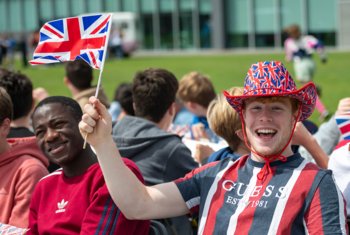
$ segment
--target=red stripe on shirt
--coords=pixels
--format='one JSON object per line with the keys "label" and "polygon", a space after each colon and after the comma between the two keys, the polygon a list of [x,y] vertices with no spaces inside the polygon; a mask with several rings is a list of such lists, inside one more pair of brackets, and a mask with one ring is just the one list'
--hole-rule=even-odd
{"label": "red stripe on shirt", "polygon": [[[217,189],[211,201],[214,203],[210,203],[210,207],[208,210],[207,220],[203,231],[203,234],[213,234],[214,232],[216,222],[220,223],[220,221],[216,221],[216,216],[218,212],[222,207],[225,201],[225,194],[228,192],[221,187],[221,186],[224,181],[228,179],[232,181],[238,180],[237,179],[239,170],[233,170],[234,174],[233,175],[231,169],[240,169],[245,165],[246,161],[249,158],[246,158],[245,161],[239,161],[232,165],[224,174],[222,178],[218,181],[217,185]],[[236,164],[240,164],[237,167]]]}
{"label": "red stripe on shirt", "polygon": [[304,216],[305,221],[308,229],[308,233],[311,234],[323,235],[324,233],[323,228],[322,217],[322,213],[320,203],[321,203],[320,198],[320,194],[319,187],[316,191],[312,200],[309,207]]}
{"label": "red stripe on shirt", "polygon": [[318,172],[315,165],[308,163],[302,171],[297,180],[292,190],[285,207],[281,218],[281,222],[277,234],[291,234],[291,227],[292,223],[283,223],[283,221],[294,221],[299,212],[303,206],[306,198],[311,187],[314,181],[314,179]]}
{"label": "red stripe on shirt", "polygon": [[[238,217],[237,224],[237,226],[235,230],[235,234],[239,235],[242,234],[249,234],[249,231],[254,220],[254,215],[257,208],[257,207],[253,206],[249,203],[246,207]],[[273,174],[269,173],[264,181],[258,180],[257,179],[256,185],[257,187],[262,186],[262,188],[261,188],[258,196],[250,196],[248,200],[248,202],[254,203],[256,201],[260,201],[269,183],[273,176]],[[276,167],[272,167],[273,173],[274,171]],[[254,176],[252,177],[256,177],[258,176]]]}

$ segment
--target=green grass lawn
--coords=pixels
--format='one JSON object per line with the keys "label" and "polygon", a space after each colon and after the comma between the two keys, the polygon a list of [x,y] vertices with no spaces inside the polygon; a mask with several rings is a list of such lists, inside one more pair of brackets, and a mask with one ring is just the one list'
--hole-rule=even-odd
{"label": "green grass lawn", "polygon": [[[217,93],[232,86],[243,86],[243,80],[250,65],[258,61],[271,60],[279,60],[284,63],[292,75],[294,74],[292,64],[284,62],[284,55],[279,53],[261,54],[237,54],[233,53],[217,54],[180,55],[166,56],[162,55],[156,56],[135,56],[128,59],[120,60],[107,60],[102,75],[102,85],[106,91],[107,95],[112,98],[114,90],[120,82],[131,81],[136,71],[151,67],[159,67],[168,69],[174,73],[179,79],[185,74],[191,71],[199,71],[209,76],[212,80],[215,86]],[[329,59],[327,64],[320,64],[318,55],[314,55],[317,62],[317,68],[314,81],[322,87],[322,99],[327,107],[331,112],[335,112],[339,99],[350,96],[350,76],[346,75],[347,67],[350,67],[350,52],[333,52],[328,54]],[[45,87],[51,95],[60,95],[71,96],[63,83],[64,69],[63,64],[57,64],[50,66],[40,66],[21,68],[17,63],[17,69],[29,76],[32,80],[35,87]],[[94,83],[96,83],[99,75],[99,71],[95,69],[94,74]],[[316,113],[310,118],[318,124],[318,114]]]}

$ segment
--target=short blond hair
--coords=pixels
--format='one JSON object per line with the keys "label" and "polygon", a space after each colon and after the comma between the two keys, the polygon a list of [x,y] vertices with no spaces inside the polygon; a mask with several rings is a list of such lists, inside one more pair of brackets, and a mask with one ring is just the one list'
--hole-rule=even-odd
{"label": "short blond hair", "polygon": [[215,99],[216,95],[214,87],[212,83],[208,77],[198,72],[194,71],[183,76],[179,82],[179,88],[177,94],[178,98],[183,102],[193,102],[199,104],[205,108],[207,108],[212,100]]}
{"label": "short blond hair", "polygon": [[[242,142],[240,138],[236,135],[236,131],[240,130],[242,128],[241,124],[241,120],[239,115],[230,105],[223,94],[219,94],[210,104],[207,111],[207,117],[209,124],[210,128],[219,136],[226,140],[232,151],[236,151],[240,143]],[[231,95],[237,96],[243,94],[243,87],[233,87],[227,91]]]}

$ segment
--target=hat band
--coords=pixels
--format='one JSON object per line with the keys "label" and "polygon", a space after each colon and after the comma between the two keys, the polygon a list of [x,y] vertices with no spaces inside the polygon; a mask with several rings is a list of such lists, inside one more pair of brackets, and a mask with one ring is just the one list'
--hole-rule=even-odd
{"label": "hat band", "polygon": [[275,88],[258,88],[260,89],[255,89],[246,91],[243,95],[256,95],[263,96],[276,95],[280,94],[282,96],[293,94],[293,92],[298,91],[296,90],[292,91],[290,90],[286,90]]}

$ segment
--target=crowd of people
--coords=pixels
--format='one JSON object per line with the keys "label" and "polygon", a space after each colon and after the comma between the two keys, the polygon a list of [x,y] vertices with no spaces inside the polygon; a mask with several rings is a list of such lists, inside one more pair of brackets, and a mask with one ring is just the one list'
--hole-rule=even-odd
{"label": "crowd of people", "polygon": [[[197,71],[190,71],[179,79],[169,70],[162,68],[149,68],[136,72],[131,82],[119,83],[111,102],[101,86],[95,96],[97,87],[92,85],[93,77],[92,68],[82,60],[66,62],[63,83],[71,93],[71,97],[51,96],[42,88],[34,88],[29,76],[0,67],[0,223],[12,226],[27,234],[154,234],[152,223],[160,223],[169,235],[222,234],[349,234],[350,201],[350,97],[341,98],[335,113],[331,116],[320,100],[318,90],[313,81],[312,50],[303,46],[311,37],[301,39],[300,30],[294,26],[287,30],[292,35],[286,42],[287,58],[293,60],[296,76],[302,86],[298,89],[290,73],[280,61],[259,61],[250,65],[240,87],[228,87],[224,93],[217,93],[210,77]],[[319,108],[323,122],[319,127],[309,120],[315,108]],[[311,48],[321,51],[321,60],[326,60],[323,48],[317,43]]]}

